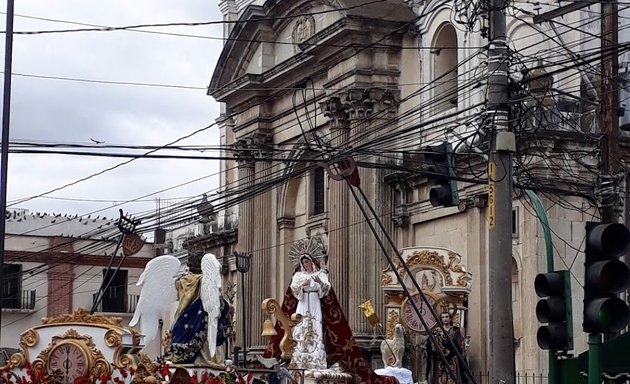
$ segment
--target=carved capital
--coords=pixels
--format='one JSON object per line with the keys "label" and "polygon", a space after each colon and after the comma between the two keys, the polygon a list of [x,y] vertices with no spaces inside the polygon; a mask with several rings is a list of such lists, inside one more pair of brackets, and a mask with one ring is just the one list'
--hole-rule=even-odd
{"label": "carved capital", "polygon": [[330,129],[345,129],[349,128],[349,120],[348,111],[346,107],[338,96],[332,96],[327,99],[324,102],[320,103],[320,107],[321,111],[326,118],[328,118],[331,124]]}
{"label": "carved capital", "polygon": [[239,167],[244,166],[253,166],[253,162],[257,161],[257,159],[264,159],[272,156],[273,152],[271,146],[273,141],[271,133],[267,132],[257,131],[245,137],[240,139],[233,145],[234,149],[234,155],[239,163]]}
{"label": "carved capital", "polygon": [[368,118],[376,113],[386,112],[387,113],[395,113],[397,108],[397,99],[393,91],[388,89],[373,87],[375,88],[351,88],[338,96],[329,97],[326,101],[320,104],[322,112],[331,122],[331,128],[335,129],[348,128],[349,120],[364,119]]}

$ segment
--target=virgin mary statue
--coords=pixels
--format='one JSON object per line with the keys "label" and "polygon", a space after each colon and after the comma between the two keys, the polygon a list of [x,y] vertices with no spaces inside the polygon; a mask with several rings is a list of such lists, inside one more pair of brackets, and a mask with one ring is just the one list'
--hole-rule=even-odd
{"label": "virgin mary statue", "polygon": [[[287,318],[296,313],[302,315],[302,321],[294,327],[292,333],[295,343],[291,364],[292,366],[310,371],[325,369],[337,363],[343,371],[354,375],[357,382],[372,384],[385,384],[396,383],[396,378],[376,375],[362,355],[328,278],[326,266],[327,256],[322,240],[317,236],[294,242],[289,252],[289,256],[295,267],[295,271],[285,295],[281,309]],[[280,361],[282,353],[279,346],[284,333],[282,326],[277,321],[275,328],[277,335],[272,337],[264,354],[265,359],[273,357]]]}

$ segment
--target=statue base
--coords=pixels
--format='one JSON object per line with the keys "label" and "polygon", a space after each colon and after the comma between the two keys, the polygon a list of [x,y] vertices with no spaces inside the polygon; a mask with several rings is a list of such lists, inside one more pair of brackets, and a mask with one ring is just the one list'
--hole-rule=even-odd
{"label": "statue base", "polygon": [[405,368],[391,367],[392,366],[384,368],[375,370],[375,374],[382,376],[393,376],[398,380],[399,384],[413,384],[414,382],[412,376],[412,372],[408,369]]}
{"label": "statue base", "polygon": [[334,370],[328,369],[323,369],[321,370],[308,370],[304,371],[304,384],[313,384],[317,383],[319,384],[332,383],[353,383],[353,375],[346,373]]}

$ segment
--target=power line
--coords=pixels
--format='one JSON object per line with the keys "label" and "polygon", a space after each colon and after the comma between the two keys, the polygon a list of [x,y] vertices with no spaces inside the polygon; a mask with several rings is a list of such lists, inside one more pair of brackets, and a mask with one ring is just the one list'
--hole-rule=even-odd
{"label": "power line", "polygon": [[[90,32],[100,32],[121,31],[136,30],[144,28],[158,28],[179,26],[188,27],[192,27],[214,25],[239,24],[247,22],[252,22],[263,23],[284,20],[296,19],[305,16],[311,16],[348,11],[383,2],[387,0],[373,0],[357,5],[348,7],[324,10],[305,13],[299,13],[288,16],[266,17],[256,17],[255,19],[246,21],[238,20],[233,21],[229,20],[198,22],[175,22],[165,23],[139,24],[115,27],[109,26],[99,26],[87,28],[52,30],[22,31],[13,32],[16,34],[23,35],[35,35],[65,33]],[[46,21],[52,21],[51,18]],[[1,34],[6,32],[0,31]]]}

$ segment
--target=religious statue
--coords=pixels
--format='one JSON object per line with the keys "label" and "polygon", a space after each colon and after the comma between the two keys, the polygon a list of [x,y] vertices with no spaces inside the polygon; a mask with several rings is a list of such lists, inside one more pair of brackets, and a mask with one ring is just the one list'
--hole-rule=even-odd
{"label": "religious statue", "polygon": [[[221,295],[221,265],[213,254],[207,253],[202,258],[192,255],[187,266],[183,266],[177,258],[171,255],[159,256],[149,261],[139,279],[137,285],[142,286],[140,297],[130,326],[140,325],[140,330],[145,336],[144,352],[156,357],[160,356],[173,363],[192,363],[198,360],[205,363],[222,361],[223,357],[217,346],[221,346],[226,341],[226,330],[229,325],[229,305]],[[163,353],[160,346],[162,327],[169,329],[170,338]],[[173,317],[173,308],[176,304],[177,309]]]}
{"label": "religious statue", "polygon": [[290,287],[293,294],[298,301],[296,313],[302,316],[302,321],[293,328],[293,338],[296,342],[291,361],[299,368],[308,369],[326,369],[326,354],[323,343],[321,298],[329,293],[330,286],[327,273],[319,268],[319,264],[310,254],[302,254],[299,259],[300,269],[293,275]]}
{"label": "religious statue", "polygon": [[[427,346],[427,371],[429,384],[456,384],[468,382],[465,367],[465,363],[459,359],[454,349],[455,348],[464,359],[470,341],[470,337],[464,337],[459,327],[453,325],[452,317],[448,310],[440,314],[441,327],[437,326],[430,331],[435,338],[435,342],[428,341]],[[448,364],[446,366],[438,351],[442,352]],[[451,377],[452,373],[456,378]]]}
{"label": "religious statue", "polygon": [[383,362],[385,367],[389,366],[398,368],[402,368],[402,362],[405,349],[405,343],[403,325],[399,323],[395,325],[392,339],[386,339],[381,342],[380,349]]}
{"label": "religious statue", "polygon": [[[369,364],[363,357],[328,278],[326,266],[327,256],[323,242],[318,236],[295,241],[289,252],[289,257],[295,267],[295,271],[282,303],[282,312],[287,318],[296,313],[302,314],[302,322],[291,331],[296,343],[290,365],[307,364],[300,366],[306,369],[305,375],[313,378],[314,372],[325,374],[329,369],[325,368],[338,364],[342,371],[356,375],[357,382],[372,384],[395,384],[397,380],[390,376],[380,376],[374,373]],[[275,326],[276,335],[272,336],[263,356],[267,359],[274,358],[279,361],[283,358],[280,343],[285,334],[283,328],[278,321]]]}

